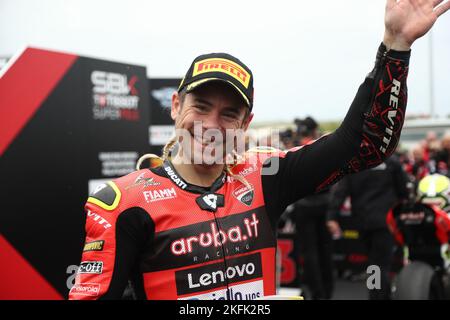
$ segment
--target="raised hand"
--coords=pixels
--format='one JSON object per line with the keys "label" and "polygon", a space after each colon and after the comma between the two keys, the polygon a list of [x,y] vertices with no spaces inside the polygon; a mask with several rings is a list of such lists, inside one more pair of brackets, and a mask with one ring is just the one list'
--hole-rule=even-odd
{"label": "raised hand", "polygon": [[402,51],[409,50],[413,42],[427,33],[436,21],[438,17],[450,9],[450,0],[445,1],[443,0],[387,0],[385,14],[385,33],[383,43],[390,49]]}

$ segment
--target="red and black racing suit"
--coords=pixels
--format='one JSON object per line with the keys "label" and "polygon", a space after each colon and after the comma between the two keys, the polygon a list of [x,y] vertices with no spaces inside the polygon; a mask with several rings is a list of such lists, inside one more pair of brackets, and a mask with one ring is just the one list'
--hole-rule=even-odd
{"label": "red and black racing suit", "polygon": [[[192,185],[182,180],[169,161],[156,168],[140,170],[106,184],[92,194],[85,206],[87,215],[85,246],[75,284],[70,293],[70,299],[120,299],[129,279],[133,284],[138,298],[155,299],[252,299],[276,293],[275,266],[277,220],[288,205],[305,196],[328,187],[346,174],[360,171],[379,164],[392,153],[398,142],[406,108],[409,52],[386,51],[385,45],[381,45],[378,52],[375,67],[362,84],[341,126],[334,132],[306,146],[282,152],[271,149],[262,149],[246,152],[245,163],[234,166],[233,172],[244,176],[250,184],[251,189],[229,176],[221,175],[209,189]],[[276,174],[265,174],[277,167]]]}
{"label": "red and black racing suit", "polygon": [[450,244],[450,217],[448,213],[434,205],[417,202],[412,205],[398,205],[389,211],[386,219],[388,226],[399,246],[408,246],[408,260],[422,260],[434,266],[441,266],[442,262],[441,245]]}

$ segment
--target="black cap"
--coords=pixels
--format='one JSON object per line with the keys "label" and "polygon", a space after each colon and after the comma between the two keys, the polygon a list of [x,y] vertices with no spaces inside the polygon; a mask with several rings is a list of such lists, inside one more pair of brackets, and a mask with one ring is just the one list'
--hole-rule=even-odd
{"label": "black cap", "polygon": [[195,58],[185,76],[181,82],[177,92],[179,92],[184,89],[189,93],[199,86],[210,81],[221,81],[227,83],[237,91],[246,103],[250,110],[252,110],[253,104],[253,76],[251,70],[243,63],[238,59],[226,53],[212,53],[210,54],[201,55]]}
{"label": "black cap", "polygon": [[308,116],[308,117],[305,118],[304,123],[308,130],[310,130],[310,131],[318,128],[318,124],[313,118]]}
{"label": "black cap", "polygon": [[313,118],[308,116],[303,120],[299,119],[295,119],[294,121],[297,127],[297,133],[303,136],[307,136],[312,134],[313,130],[318,128],[318,124]]}

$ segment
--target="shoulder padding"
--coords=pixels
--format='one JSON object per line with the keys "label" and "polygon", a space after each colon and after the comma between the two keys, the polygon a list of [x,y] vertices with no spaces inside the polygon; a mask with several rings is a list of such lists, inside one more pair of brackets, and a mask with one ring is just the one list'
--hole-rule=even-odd
{"label": "shoulder padding", "polygon": [[111,211],[115,209],[118,205],[120,201],[121,197],[121,192],[115,183],[111,181],[100,185],[99,185],[89,197],[87,201],[96,205],[106,210]]}

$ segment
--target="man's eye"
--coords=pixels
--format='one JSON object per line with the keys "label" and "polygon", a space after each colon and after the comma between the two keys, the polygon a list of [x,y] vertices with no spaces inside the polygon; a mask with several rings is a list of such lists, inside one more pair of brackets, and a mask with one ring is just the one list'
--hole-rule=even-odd
{"label": "man's eye", "polygon": [[199,105],[193,107],[195,108],[195,109],[200,112],[205,112],[207,111],[207,107]]}
{"label": "man's eye", "polygon": [[235,112],[226,112],[228,113],[224,113],[223,115],[228,118],[237,119],[239,116],[239,114]]}

